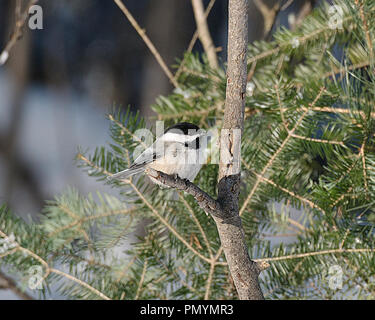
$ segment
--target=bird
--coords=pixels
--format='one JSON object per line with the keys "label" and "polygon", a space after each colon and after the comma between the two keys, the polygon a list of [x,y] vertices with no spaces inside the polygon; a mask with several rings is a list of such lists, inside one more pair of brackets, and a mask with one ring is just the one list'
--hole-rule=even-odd
{"label": "bird", "polygon": [[[205,144],[204,138],[207,136],[205,131],[200,129],[197,125],[187,122],[180,122],[166,129],[163,135],[156,139],[154,143],[140,154],[133,162],[129,168],[114,174],[107,178],[112,179],[121,180],[126,179],[138,173],[142,173],[149,168],[170,175],[176,175],[182,179],[186,179],[192,182],[199,172],[205,160]],[[158,184],[159,186],[166,187],[163,183],[153,177],[149,176],[152,182]]]}

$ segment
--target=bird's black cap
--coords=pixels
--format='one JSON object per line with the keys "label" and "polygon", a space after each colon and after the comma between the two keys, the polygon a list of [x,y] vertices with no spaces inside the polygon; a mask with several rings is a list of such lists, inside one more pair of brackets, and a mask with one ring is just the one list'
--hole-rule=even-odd
{"label": "bird's black cap", "polygon": [[200,129],[197,125],[190,123],[186,122],[182,122],[172,126],[165,130],[165,133],[170,132],[181,132],[181,131],[186,135],[188,135],[190,129],[190,133],[198,133],[196,132]]}

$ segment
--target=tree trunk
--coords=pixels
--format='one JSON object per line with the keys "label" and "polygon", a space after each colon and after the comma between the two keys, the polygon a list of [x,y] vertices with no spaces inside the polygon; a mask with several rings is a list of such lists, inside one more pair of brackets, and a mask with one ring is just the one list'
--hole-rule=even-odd
{"label": "tree trunk", "polygon": [[247,65],[246,61],[248,40],[248,0],[229,0],[228,46],[227,84],[226,93],[225,112],[221,137],[218,194],[218,200],[225,214],[223,218],[214,217],[216,222],[223,248],[234,283],[240,299],[244,300],[255,299],[264,299],[259,285],[258,278],[260,270],[254,262],[250,260],[239,213],[240,166],[241,146],[241,137],[243,126],[247,71]]}

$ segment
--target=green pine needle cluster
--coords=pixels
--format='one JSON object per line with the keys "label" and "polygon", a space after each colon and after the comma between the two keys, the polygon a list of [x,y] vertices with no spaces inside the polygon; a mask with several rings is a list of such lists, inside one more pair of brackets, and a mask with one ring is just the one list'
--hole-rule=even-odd
{"label": "green pine needle cluster", "polygon": [[[240,212],[252,260],[269,261],[270,267],[261,273],[261,286],[267,299],[375,299],[374,227],[375,223],[375,70],[374,66],[375,18],[375,1],[335,1],[342,24],[332,28],[332,11],[325,2],[294,31],[283,29],[276,31],[272,42],[257,42],[249,46],[248,62],[249,78],[246,102],[242,154],[242,187],[240,197]],[[77,299],[236,299],[237,295],[229,273],[214,221],[201,210],[192,197],[183,193],[151,186],[145,176],[135,177],[126,182],[108,181],[106,177],[129,166],[134,149],[144,142],[135,136],[135,130],[147,127],[145,121],[129,111],[116,111],[109,116],[111,143],[92,152],[79,151],[79,164],[92,176],[118,190],[120,197],[103,194],[84,196],[72,189],[48,202],[39,224],[27,223],[17,218],[4,207],[0,208],[0,267],[17,278],[21,287],[27,288],[34,283],[42,297],[50,290],[67,298]],[[226,79],[224,70],[210,70],[206,58],[193,54],[186,54],[178,80],[179,88],[167,96],[159,96],[152,108],[167,125],[182,121],[193,122],[205,129],[220,128],[224,110]],[[209,162],[202,169],[194,182],[215,198],[218,166]],[[145,226],[144,236],[134,236],[140,224]]]}

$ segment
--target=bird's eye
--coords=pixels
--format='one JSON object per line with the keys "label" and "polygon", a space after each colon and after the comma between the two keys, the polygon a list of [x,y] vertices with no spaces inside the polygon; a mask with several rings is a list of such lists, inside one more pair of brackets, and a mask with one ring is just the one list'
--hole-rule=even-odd
{"label": "bird's eye", "polygon": [[185,147],[188,148],[189,147],[188,143],[185,143]]}

